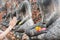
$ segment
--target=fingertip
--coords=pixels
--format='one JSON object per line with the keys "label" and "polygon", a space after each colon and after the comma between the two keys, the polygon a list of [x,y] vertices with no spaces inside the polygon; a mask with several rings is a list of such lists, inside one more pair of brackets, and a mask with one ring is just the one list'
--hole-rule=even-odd
{"label": "fingertip", "polygon": [[14,17],[13,17],[14,20],[18,18]]}

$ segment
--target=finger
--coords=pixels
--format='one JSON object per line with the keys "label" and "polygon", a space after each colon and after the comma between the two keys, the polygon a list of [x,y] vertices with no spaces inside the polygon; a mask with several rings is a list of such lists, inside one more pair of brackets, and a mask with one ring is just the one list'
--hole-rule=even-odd
{"label": "finger", "polygon": [[17,20],[17,18],[15,17],[13,17],[13,20]]}
{"label": "finger", "polygon": [[13,19],[18,19],[15,17],[13,17]]}
{"label": "finger", "polygon": [[17,18],[15,17],[13,17],[13,21],[17,22]]}

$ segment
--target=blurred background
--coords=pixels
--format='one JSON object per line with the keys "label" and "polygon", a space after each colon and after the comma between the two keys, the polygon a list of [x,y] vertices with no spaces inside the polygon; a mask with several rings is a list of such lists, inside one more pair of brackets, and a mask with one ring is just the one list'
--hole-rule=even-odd
{"label": "blurred background", "polygon": [[[0,24],[4,19],[2,18],[3,17],[3,15],[7,15],[9,12],[13,11],[18,8],[20,3],[23,2],[24,0],[0,0],[0,10],[1,12],[0,12]],[[39,8],[37,4],[37,0],[28,0],[31,5],[31,10],[32,10],[32,19],[33,19],[34,24],[36,24],[38,22],[42,20],[42,16],[41,16],[42,11]],[[9,40],[21,40],[19,38],[15,37],[15,34],[13,33],[13,31],[10,32],[7,34],[7,37]],[[8,28],[5,26],[2,27],[2,25],[0,25],[0,29],[4,31]],[[3,9],[1,9],[3,7]],[[2,11],[1,10],[2,10]],[[7,20],[6,20],[7,21]]]}

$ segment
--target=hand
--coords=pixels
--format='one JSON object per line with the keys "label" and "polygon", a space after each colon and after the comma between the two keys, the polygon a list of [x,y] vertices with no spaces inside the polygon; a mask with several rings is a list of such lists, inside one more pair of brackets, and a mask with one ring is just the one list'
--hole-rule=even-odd
{"label": "hand", "polygon": [[11,30],[16,24],[17,20],[16,17],[12,17],[14,18],[10,21],[9,26],[1,35],[0,33],[0,40],[4,38]]}
{"label": "hand", "polygon": [[14,27],[16,25],[17,21],[16,17],[13,17],[12,21],[11,19],[9,25],[9,26]]}

